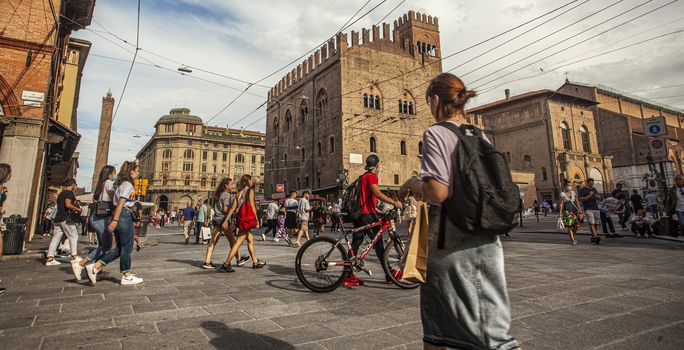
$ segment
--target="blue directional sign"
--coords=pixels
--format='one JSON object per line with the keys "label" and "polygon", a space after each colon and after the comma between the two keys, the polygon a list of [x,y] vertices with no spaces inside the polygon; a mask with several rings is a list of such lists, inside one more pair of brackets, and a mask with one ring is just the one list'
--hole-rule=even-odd
{"label": "blue directional sign", "polygon": [[658,117],[647,118],[642,120],[644,129],[644,135],[648,137],[652,137],[661,136],[667,135],[667,129],[665,117],[660,116]]}

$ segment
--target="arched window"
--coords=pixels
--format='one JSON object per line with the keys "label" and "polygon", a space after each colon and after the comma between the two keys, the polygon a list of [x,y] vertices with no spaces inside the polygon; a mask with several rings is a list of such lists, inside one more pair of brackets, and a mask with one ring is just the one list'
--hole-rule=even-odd
{"label": "arched window", "polygon": [[283,166],[287,166],[287,162],[288,158],[286,153],[285,152],[283,159],[283,164],[284,162]]}
{"label": "arched window", "polygon": [[306,159],[306,153],[305,148],[301,148],[301,162],[304,163]]}
{"label": "arched window", "polygon": [[368,108],[375,108],[374,105],[374,100],[375,102],[374,95],[370,95],[369,98]]}
{"label": "arched window", "polygon": [[582,144],[584,152],[591,153],[591,146],[590,141],[589,132],[586,126],[582,125],[580,128],[580,132]]}
{"label": "arched window", "polygon": [[303,125],[307,123],[308,119],[308,107],[305,101],[302,101],[301,105],[300,103],[300,125]]}
{"label": "arched window", "polygon": [[369,106],[369,97],[367,93],[364,93],[363,96],[363,104],[365,108],[368,108]]}
{"label": "arched window", "polygon": [[371,137],[370,140],[370,152],[374,152],[373,153],[377,152],[376,145],[376,139],[373,137]]}
{"label": "arched window", "polygon": [[172,150],[170,149],[164,149],[163,153],[163,157],[164,159],[168,159],[172,158]]}
{"label": "arched window", "polygon": [[423,144],[424,143],[420,142],[418,144],[418,152],[419,156],[422,156],[423,154]]}
{"label": "arched window", "polygon": [[207,185],[207,179],[204,177],[202,177],[201,180],[201,187],[206,187]]}
{"label": "arched window", "polygon": [[335,142],[334,137],[331,136],[329,139],[329,153],[334,153],[335,151]]}
{"label": "arched window", "polygon": [[319,141],[317,144],[317,156],[320,157],[322,153],[322,143]]}
{"label": "arched window", "polygon": [[413,102],[409,101],[408,108],[408,114],[414,115]]}
{"label": "arched window", "polygon": [[528,168],[532,167],[531,156],[527,155],[525,155],[523,161],[524,159],[524,166]]}
{"label": "arched window", "polygon": [[560,126],[561,130],[561,134],[562,138],[563,146],[564,149],[569,150],[571,149],[570,132],[567,123],[563,122],[561,122]]}
{"label": "arched window", "polygon": [[211,187],[214,188],[217,186],[217,180],[216,178],[212,178],[211,181]]}
{"label": "arched window", "polygon": [[403,156],[407,155],[406,144],[406,142],[402,140],[400,143],[400,151]]}
{"label": "arched window", "polygon": [[184,158],[187,159],[193,159],[194,157],[194,152],[192,150],[188,149],[186,149],[184,153]]}
{"label": "arched window", "polygon": [[242,154],[236,154],[235,161],[237,163],[244,163],[244,155]]}
{"label": "arched window", "polygon": [[327,93],[325,89],[320,89],[317,95],[316,100],[316,114],[319,118],[327,114],[328,112],[327,101],[328,103],[327,94]]}
{"label": "arched window", "polygon": [[166,186],[168,182],[167,179],[167,177],[162,177],[162,186]]}
{"label": "arched window", "polygon": [[184,186],[190,186],[190,177],[188,176],[186,176],[184,180]]}
{"label": "arched window", "polygon": [[274,137],[278,137],[279,133],[279,122],[278,118],[275,118],[273,124],[273,135]]}
{"label": "arched window", "polygon": [[292,119],[291,114],[289,110],[287,110],[286,113],[285,118],[286,120],[285,131],[290,131],[291,129],[292,123]]}
{"label": "arched window", "polygon": [[380,97],[381,96],[377,95],[375,97],[375,104],[374,102],[375,109],[380,109],[381,107],[380,101]]}
{"label": "arched window", "polygon": [[542,175],[542,179],[543,181],[547,181],[547,171],[545,167],[542,167],[541,170]]}
{"label": "arched window", "polygon": [[300,177],[297,177],[297,188],[300,189],[301,189],[301,184]]}

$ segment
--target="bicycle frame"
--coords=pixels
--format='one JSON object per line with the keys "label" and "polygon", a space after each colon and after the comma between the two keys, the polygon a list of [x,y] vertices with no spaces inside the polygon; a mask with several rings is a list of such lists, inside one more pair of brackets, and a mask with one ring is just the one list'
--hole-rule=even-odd
{"label": "bicycle frame", "polygon": [[[349,249],[347,250],[350,255],[348,261],[339,262],[331,266],[352,266],[351,262],[353,258],[363,261],[371,250],[381,240],[384,233],[390,226],[390,220],[383,218],[375,222],[364,226],[363,226],[349,230],[345,230],[344,226],[340,225],[342,231],[342,235]],[[352,234],[373,228],[381,225],[380,230],[366,247],[365,247],[360,256],[356,257],[351,247],[351,243],[348,238],[348,234]],[[328,254],[335,250],[342,241],[342,239],[338,239],[336,243]],[[338,216],[336,219],[341,222],[342,221]]]}

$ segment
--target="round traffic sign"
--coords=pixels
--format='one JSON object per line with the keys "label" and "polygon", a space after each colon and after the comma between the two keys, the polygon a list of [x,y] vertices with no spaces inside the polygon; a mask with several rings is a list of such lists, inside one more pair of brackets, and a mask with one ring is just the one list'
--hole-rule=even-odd
{"label": "round traffic sign", "polygon": [[654,139],[652,140],[651,141],[651,147],[654,149],[660,149],[664,147],[664,143],[662,140],[658,139]]}
{"label": "round traffic sign", "polygon": [[649,128],[649,132],[652,134],[659,134],[661,130],[661,127],[658,125],[651,125]]}

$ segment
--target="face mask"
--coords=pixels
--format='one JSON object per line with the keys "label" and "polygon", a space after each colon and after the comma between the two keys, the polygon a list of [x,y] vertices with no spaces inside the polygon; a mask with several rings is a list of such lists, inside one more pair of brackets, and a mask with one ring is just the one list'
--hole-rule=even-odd
{"label": "face mask", "polygon": [[116,174],[114,175],[113,175],[111,180],[112,182],[116,183],[117,178],[117,174]]}

